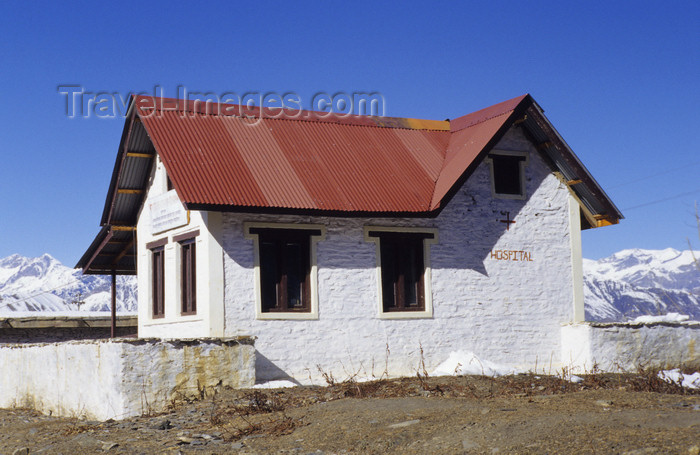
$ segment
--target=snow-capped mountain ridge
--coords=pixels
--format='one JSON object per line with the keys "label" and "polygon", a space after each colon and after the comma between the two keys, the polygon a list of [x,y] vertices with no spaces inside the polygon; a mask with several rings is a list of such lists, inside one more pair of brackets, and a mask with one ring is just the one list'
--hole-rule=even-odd
{"label": "snow-capped mountain ridge", "polygon": [[[110,291],[111,283],[109,277],[90,275],[84,275],[79,271],[65,266],[48,254],[35,258],[27,258],[16,254],[0,259],[0,314],[4,315],[22,312],[109,311],[111,298]],[[135,277],[117,277],[117,309],[121,312],[136,312],[136,284]]]}
{"label": "snow-capped mountain ridge", "polygon": [[[664,250],[651,250],[633,249],[623,250],[597,261],[584,259],[584,291],[586,319],[592,321],[624,321],[644,315],[661,315],[673,312],[687,315],[693,320],[700,320],[700,270],[694,258],[700,258],[700,252],[682,251],[669,248]],[[79,271],[65,266],[48,254],[35,258],[27,258],[16,254],[0,259],[0,316],[20,312],[110,311],[110,278],[105,276],[83,275]],[[136,286],[135,277],[121,277],[117,277],[117,303],[119,312],[135,312],[137,307]]]}
{"label": "snow-capped mountain ridge", "polygon": [[608,257],[596,261],[584,259],[584,290],[587,320],[602,321],[617,321],[631,319],[643,315],[660,315],[672,312],[688,315],[692,320],[700,320],[700,268],[695,258],[700,258],[700,253],[688,250],[682,251],[669,248],[662,250],[653,250],[631,249],[620,251]]}

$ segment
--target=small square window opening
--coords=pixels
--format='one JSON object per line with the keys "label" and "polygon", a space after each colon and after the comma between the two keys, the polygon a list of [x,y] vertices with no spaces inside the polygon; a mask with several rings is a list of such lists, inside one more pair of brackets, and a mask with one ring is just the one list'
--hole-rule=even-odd
{"label": "small square window opening", "polygon": [[524,167],[527,161],[526,155],[520,154],[491,154],[490,156],[494,194],[498,196],[513,196],[520,197],[525,196],[524,173]]}

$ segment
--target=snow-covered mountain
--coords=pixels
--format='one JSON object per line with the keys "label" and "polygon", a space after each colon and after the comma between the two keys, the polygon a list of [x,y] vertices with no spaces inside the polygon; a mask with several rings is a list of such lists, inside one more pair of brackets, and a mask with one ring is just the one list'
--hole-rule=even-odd
{"label": "snow-covered mountain", "polygon": [[[20,312],[58,312],[62,313],[80,311],[109,311],[111,299],[111,278],[106,276],[84,275],[78,270],[64,266],[59,261],[47,254],[34,258],[27,258],[16,254],[0,259],[0,315],[6,316]],[[117,281],[117,312],[135,312],[137,307],[136,284],[136,277],[118,276]]]}
{"label": "snow-covered mountain", "polygon": [[[687,315],[693,320],[700,320],[700,269],[696,266],[691,251],[630,249],[621,251],[609,257],[596,261],[584,259],[584,291],[586,319],[590,321],[623,321],[645,315],[660,315],[671,313]],[[109,311],[110,303],[110,278],[104,276],[82,275],[80,271],[64,266],[50,255],[46,254],[36,259],[13,255],[0,260],[0,315],[31,311],[44,312]],[[121,276],[117,278],[117,307],[119,312],[135,312],[137,307],[136,278]],[[700,260],[700,253],[695,254]]]}
{"label": "snow-covered mountain", "polygon": [[[670,248],[662,250],[651,250],[631,249],[618,252],[609,257],[596,261],[584,259],[584,295],[586,320],[595,321],[623,321],[645,315],[661,315],[669,313],[677,313],[689,316],[691,320],[700,320],[700,271],[690,250],[680,251]],[[700,260],[700,253],[696,252],[694,256]]]}

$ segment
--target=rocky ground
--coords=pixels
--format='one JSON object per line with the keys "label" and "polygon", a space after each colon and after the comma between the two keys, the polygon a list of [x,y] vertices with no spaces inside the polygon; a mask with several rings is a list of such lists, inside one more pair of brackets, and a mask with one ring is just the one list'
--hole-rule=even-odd
{"label": "rocky ground", "polygon": [[505,453],[700,454],[700,391],[692,391],[659,380],[652,371],[632,375],[589,375],[580,383],[573,383],[556,377],[524,375],[497,378],[473,377],[410,378],[363,382],[348,381],[323,387],[261,390],[220,390],[196,401],[180,404],[167,413],[118,421],[99,422],[43,416],[26,409],[0,409],[0,454],[158,454],[313,453],[412,454]]}

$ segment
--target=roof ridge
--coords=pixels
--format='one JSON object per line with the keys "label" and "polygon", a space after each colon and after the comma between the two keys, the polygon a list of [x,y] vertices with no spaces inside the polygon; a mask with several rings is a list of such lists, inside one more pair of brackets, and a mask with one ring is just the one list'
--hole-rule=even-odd
{"label": "roof ridge", "polygon": [[524,100],[528,99],[533,100],[529,94],[522,95],[462,116],[450,121],[451,131],[453,133],[464,129],[487,121],[509,113],[516,109]]}
{"label": "roof ridge", "polygon": [[[275,108],[196,100],[157,97],[146,95],[136,95],[132,98],[138,110],[166,112],[172,111],[212,116],[241,118],[298,121],[338,124],[342,125],[415,130],[438,131],[450,131],[450,121],[385,116],[350,114],[342,114],[301,109]],[[150,104],[144,106],[137,103],[142,100],[153,100]],[[234,111],[229,114],[225,111]]]}
{"label": "roof ridge", "polygon": [[451,129],[450,133],[455,133],[462,130],[488,121],[501,116],[510,114],[511,111],[506,111],[494,114],[490,116],[479,119],[462,126],[458,129]]}
{"label": "roof ridge", "polygon": [[[374,124],[365,124],[349,122],[344,122],[341,120],[318,118],[316,119],[303,117],[299,118],[277,117],[262,117],[263,120],[292,121],[315,123],[326,123],[350,126],[358,127],[381,128],[430,131],[439,131],[450,132],[448,128],[415,127],[400,125],[390,125],[377,122]],[[449,127],[449,123],[444,121],[405,118],[399,117],[369,116],[359,115],[353,115],[356,117],[360,117],[363,119],[380,119],[384,118],[404,120],[414,120],[432,122],[445,122]],[[314,111],[303,111],[306,112],[316,112]],[[240,119],[245,117],[236,117]]]}

